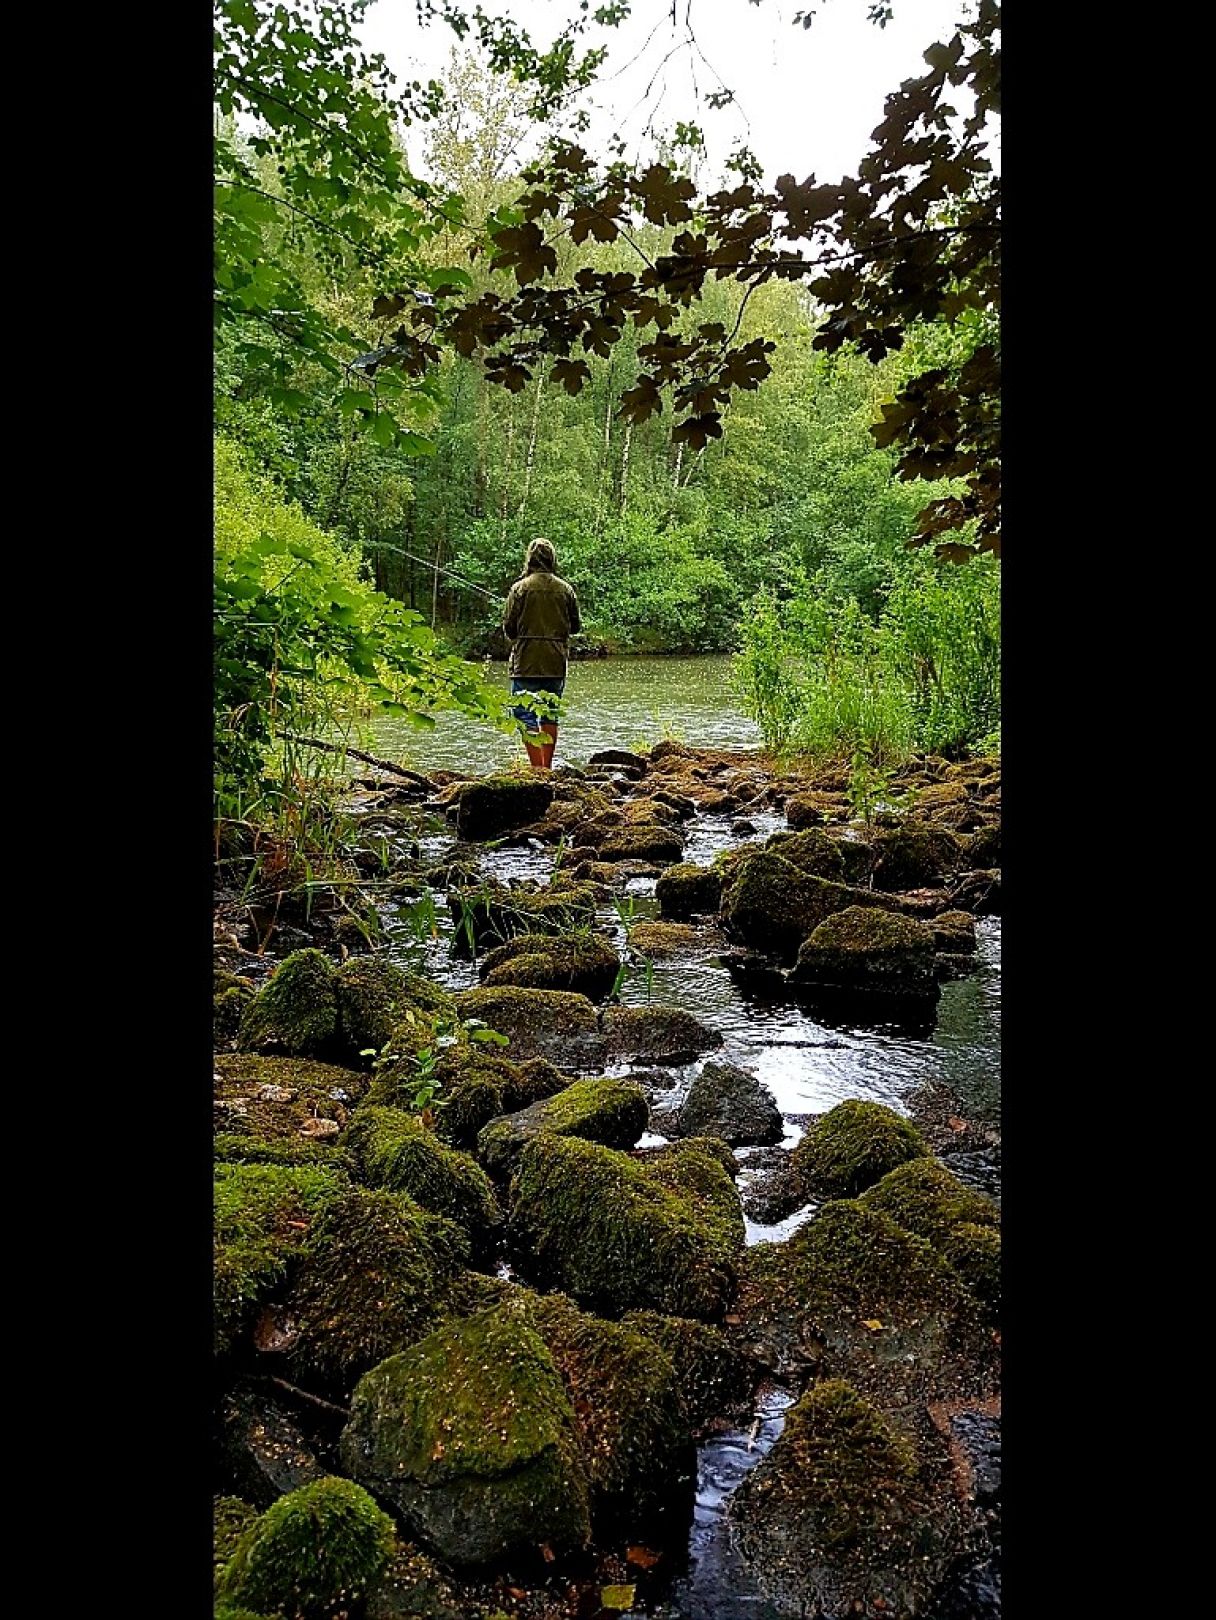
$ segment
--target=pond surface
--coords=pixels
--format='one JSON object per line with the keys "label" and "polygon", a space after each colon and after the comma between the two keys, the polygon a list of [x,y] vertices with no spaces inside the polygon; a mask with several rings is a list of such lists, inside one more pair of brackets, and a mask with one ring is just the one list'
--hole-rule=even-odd
{"label": "pond surface", "polygon": [[[609,747],[639,750],[669,735],[692,746],[728,749],[760,748],[760,729],[744,714],[732,685],[729,655],[689,657],[647,657],[576,661],[570,664],[556,764],[583,765],[591,754]],[[372,749],[421,770],[443,768],[479,774],[522,759],[524,751],[517,737],[505,736],[461,715],[440,714],[435,730],[424,734],[397,719],[374,719]],[[506,695],[509,689],[505,663],[489,663],[487,675]]]}

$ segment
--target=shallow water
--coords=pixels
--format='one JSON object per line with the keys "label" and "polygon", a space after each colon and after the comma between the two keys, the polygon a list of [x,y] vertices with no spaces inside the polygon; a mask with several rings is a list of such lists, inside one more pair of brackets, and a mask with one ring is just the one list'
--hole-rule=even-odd
{"label": "shallow water", "polygon": [[[556,762],[582,766],[591,754],[606,748],[640,749],[670,735],[693,746],[732,749],[760,748],[759,728],[743,714],[731,683],[731,660],[727,655],[691,657],[648,657],[577,661],[570,664]],[[478,774],[524,758],[519,738],[501,735],[461,715],[439,715],[435,730],[423,733],[395,718],[374,719],[372,752],[379,752],[421,770],[444,768]],[[506,664],[490,663],[486,670],[492,682],[508,693]]]}

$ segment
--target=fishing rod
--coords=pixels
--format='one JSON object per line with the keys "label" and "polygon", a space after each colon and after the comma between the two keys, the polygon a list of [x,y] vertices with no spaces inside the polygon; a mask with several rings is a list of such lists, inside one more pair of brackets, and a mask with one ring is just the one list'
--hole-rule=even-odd
{"label": "fishing rod", "polygon": [[489,592],[482,587],[434,561],[423,559],[397,546],[384,542],[372,542],[369,549],[387,551],[404,557],[422,566],[451,578],[488,599],[497,603],[501,600],[501,595]]}

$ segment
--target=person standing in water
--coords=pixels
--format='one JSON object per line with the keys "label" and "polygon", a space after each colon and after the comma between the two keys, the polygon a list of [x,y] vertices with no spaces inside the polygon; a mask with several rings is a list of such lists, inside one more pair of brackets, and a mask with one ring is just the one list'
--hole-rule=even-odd
{"label": "person standing in water", "polygon": [[[548,539],[536,538],[528,545],[523,576],[512,585],[504,608],[503,630],[511,645],[509,668],[511,696],[523,694],[563,694],[567,674],[570,637],[581,630],[581,618],[576,593],[571,585],[556,574],[556,551]],[[551,769],[558,731],[555,718],[540,720],[535,710],[522,704],[511,710],[526,731],[524,742],[533,769]]]}

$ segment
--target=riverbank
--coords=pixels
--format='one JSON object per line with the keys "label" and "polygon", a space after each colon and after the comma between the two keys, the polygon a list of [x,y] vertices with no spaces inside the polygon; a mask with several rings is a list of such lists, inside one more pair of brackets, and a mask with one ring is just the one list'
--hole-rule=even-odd
{"label": "riverbank", "polygon": [[342,886],[304,893],[228,839],[217,898],[218,1480],[227,1596],[257,1613],[251,1568],[312,1560],[313,1491],[360,1531],[340,1584],[366,1591],[366,1615],[703,1615],[781,1618],[807,1612],[978,1616],[999,1613],[999,949],[1000,761],[915,760],[896,783],[911,803],[856,822],[841,772],[782,773],[757,752],[664,743],[645,753],[620,748],[549,777],[368,774],[349,785]]}

